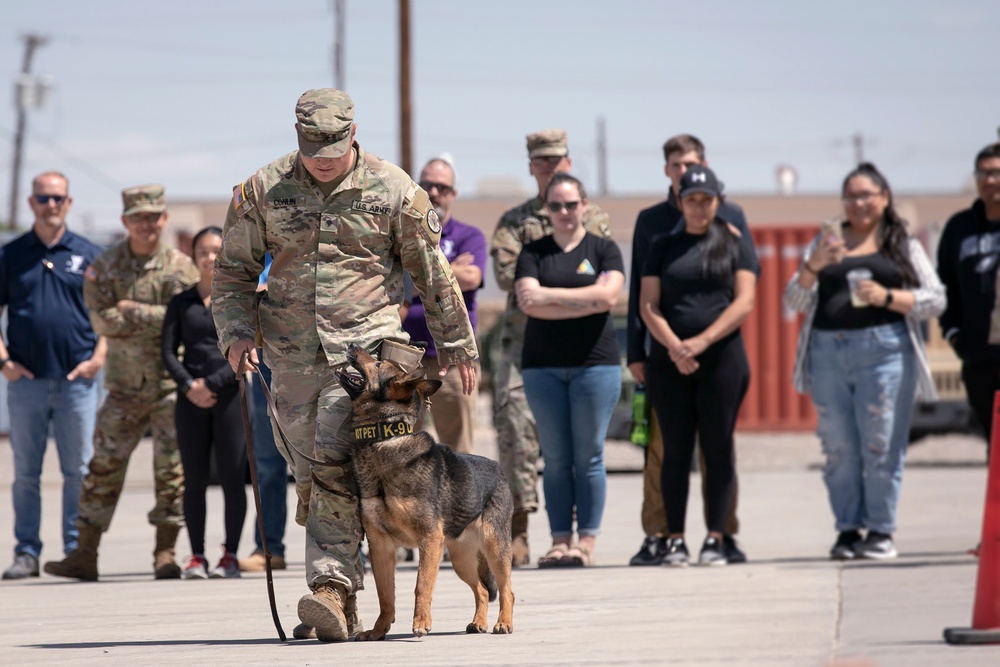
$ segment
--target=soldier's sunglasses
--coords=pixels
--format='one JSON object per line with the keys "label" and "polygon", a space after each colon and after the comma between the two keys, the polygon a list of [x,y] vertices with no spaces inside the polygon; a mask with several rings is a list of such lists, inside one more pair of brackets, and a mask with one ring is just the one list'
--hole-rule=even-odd
{"label": "soldier's sunglasses", "polygon": [[546,205],[550,212],[554,213],[558,213],[564,210],[571,212],[575,211],[581,203],[581,201],[571,201],[569,202],[547,202]]}

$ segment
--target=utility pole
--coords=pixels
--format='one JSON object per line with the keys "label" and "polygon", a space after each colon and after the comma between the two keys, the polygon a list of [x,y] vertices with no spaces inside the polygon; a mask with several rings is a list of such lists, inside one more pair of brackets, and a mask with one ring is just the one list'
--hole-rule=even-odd
{"label": "utility pole", "polygon": [[608,177],[606,127],[605,119],[602,115],[597,118],[597,160],[599,196],[606,196],[608,193]]}
{"label": "utility pole", "polygon": [[400,166],[407,174],[411,174],[412,159],[411,118],[410,61],[409,0],[399,0],[399,48],[400,62],[399,66],[400,104]]}
{"label": "utility pole", "polygon": [[860,131],[858,131],[851,137],[855,152],[855,164],[861,164],[864,160],[864,137]]}
{"label": "utility pole", "polygon": [[9,206],[8,229],[16,229],[19,197],[19,183],[26,126],[27,109],[38,104],[35,94],[35,83],[30,74],[32,61],[35,50],[46,43],[47,39],[35,34],[24,35],[25,49],[20,76],[16,85],[15,102],[17,117],[13,158],[11,192]]}
{"label": "utility pole", "polygon": [[334,83],[335,87],[339,90],[345,90],[346,83],[344,72],[345,12],[345,0],[331,0],[334,17],[334,32],[333,61]]}

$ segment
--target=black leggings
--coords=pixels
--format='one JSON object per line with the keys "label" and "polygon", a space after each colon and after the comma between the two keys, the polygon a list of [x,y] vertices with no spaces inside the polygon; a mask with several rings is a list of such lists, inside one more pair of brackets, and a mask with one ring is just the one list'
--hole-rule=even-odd
{"label": "black leggings", "polygon": [[239,391],[228,391],[219,394],[215,406],[207,409],[197,407],[179,391],[176,408],[176,427],[178,444],[185,476],[184,511],[192,554],[204,555],[206,511],[206,492],[210,475],[210,452],[214,450],[218,478],[224,495],[225,547],[227,552],[236,553],[245,519],[247,507],[245,484],[247,458]]}
{"label": "black leggings", "polygon": [[698,357],[699,369],[691,375],[681,375],[664,348],[654,343],[647,369],[647,392],[658,417],[663,440],[663,466],[661,472],[661,486],[670,534],[684,533],[692,460],[696,435],[705,461],[705,514],[708,531],[723,533],[732,500],[735,478],[733,433],[739,409],[749,384],[749,365],[741,336],[737,333],[716,343]]}
{"label": "black leggings", "polygon": [[983,430],[987,445],[987,461],[989,461],[992,429],[994,396],[995,392],[1000,389],[1000,364],[993,362],[983,362],[981,363],[963,363],[961,371],[962,378],[966,391],[968,402],[976,418]]}

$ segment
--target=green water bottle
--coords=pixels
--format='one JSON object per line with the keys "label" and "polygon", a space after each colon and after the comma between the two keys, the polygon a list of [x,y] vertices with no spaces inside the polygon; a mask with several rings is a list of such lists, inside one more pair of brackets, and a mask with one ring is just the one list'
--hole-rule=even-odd
{"label": "green water bottle", "polygon": [[632,428],[630,436],[630,441],[634,444],[643,447],[647,447],[649,440],[649,407],[646,398],[646,394],[644,385],[636,385],[633,393],[632,408]]}

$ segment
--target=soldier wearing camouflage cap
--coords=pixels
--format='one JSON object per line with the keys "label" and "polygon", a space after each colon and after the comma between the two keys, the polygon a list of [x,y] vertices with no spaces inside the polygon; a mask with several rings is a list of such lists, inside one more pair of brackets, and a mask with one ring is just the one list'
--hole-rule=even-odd
{"label": "soldier wearing camouflage cap", "polygon": [[180,578],[180,568],[175,559],[175,542],[183,521],[184,476],[177,446],[174,419],[176,385],[165,370],[160,351],[161,328],[169,299],[197,282],[200,274],[188,256],[161,243],[161,235],[168,218],[162,185],[134,186],[123,191],[123,222],[128,236],[99,255],[84,273],[84,296],[95,332],[108,338],[108,348],[104,382],[108,395],[98,414],[94,440],[94,452],[80,499],[77,523],[80,529],[78,547],[62,561],[48,562],[44,570],[50,574],[90,581],[98,579],[97,552],[102,533],[108,529],[123,487],[129,457],[146,431],[152,430],[155,505],[147,517],[157,530],[154,551],[154,575],[156,579]]}
{"label": "soldier wearing camouflage cap", "polygon": [[[350,400],[336,379],[335,369],[345,363],[348,345],[355,342],[372,350],[383,340],[406,344],[410,338],[400,328],[399,309],[403,296],[402,270],[407,270],[420,294],[436,305],[426,313],[442,369],[458,365],[467,395],[475,389],[474,361],[478,353],[462,294],[446,259],[438,248],[441,225],[425,191],[397,167],[363,150],[355,140],[354,105],[348,94],[331,88],[304,92],[295,106],[299,149],[263,167],[234,188],[211,296],[221,348],[236,370],[243,353],[256,365],[255,336],[259,329],[281,423],[295,447],[332,465],[313,465],[284,451],[295,474],[298,503],[295,520],[306,528],[306,580],[313,593],[298,601],[300,624],[292,634],[298,638],[315,636],[324,641],[342,641],[363,631],[356,607],[356,592],[362,588],[360,503],[351,469],[350,442],[340,428],[351,409]],[[255,309],[255,291],[267,251],[273,257],[266,294]]]}
{"label": "soldier wearing camouflage cap", "polygon": [[[512,525],[513,549],[512,561],[515,568],[530,563],[528,539],[528,514],[538,510],[537,465],[540,449],[534,418],[527,403],[521,376],[521,361],[526,317],[518,306],[513,286],[517,259],[523,246],[551,234],[553,227],[542,195],[553,175],[571,170],[566,131],[561,129],[547,129],[527,135],[526,139],[529,161],[529,171],[538,184],[538,195],[502,214],[492,237],[491,250],[497,284],[508,293],[503,325],[501,359],[494,375],[495,408],[494,421],[497,433],[498,454],[514,496],[515,510]],[[609,216],[595,204],[590,203],[582,223],[587,231],[608,238],[612,236]]]}

